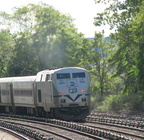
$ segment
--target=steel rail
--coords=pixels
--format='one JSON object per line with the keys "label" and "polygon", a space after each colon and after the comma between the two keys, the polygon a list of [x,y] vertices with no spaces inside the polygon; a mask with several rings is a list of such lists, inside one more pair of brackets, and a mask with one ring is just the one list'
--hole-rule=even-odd
{"label": "steel rail", "polygon": [[29,138],[23,135],[22,134],[7,128],[0,126],[0,130],[4,132],[6,132],[17,138],[18,138],[22,140],[31,140]]}

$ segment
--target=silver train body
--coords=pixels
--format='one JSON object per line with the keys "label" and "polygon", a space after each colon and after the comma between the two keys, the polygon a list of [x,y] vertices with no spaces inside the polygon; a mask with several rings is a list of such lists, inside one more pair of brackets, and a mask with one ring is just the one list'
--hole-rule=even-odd
{"label": "silver train body", "polygon": [[61,68],[52,70],[45,70],[40,72],[35,76],[13,77],[4,78],[0,78],[0,112],[5,112],[9,113],[22,114],[27,115],[25,114],[40,116],[44,116],[62,119],[65,120],[81,120],[85,118],[89,114],[90,108],[90,97],[89,76],[88,72],[84,69],[79,67],[69,67],[65,68]]}

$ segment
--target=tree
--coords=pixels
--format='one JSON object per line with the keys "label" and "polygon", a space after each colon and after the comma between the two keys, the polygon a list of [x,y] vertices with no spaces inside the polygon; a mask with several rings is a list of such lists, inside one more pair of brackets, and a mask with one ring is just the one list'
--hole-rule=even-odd
{"label": "tree", "polygon": [[144,38],[143,40],[144,32],[144,19],[143,21],[144,17],[144,0],[143,2],[139,7],[139,12],[137,13],[134,21],[130,23],[131,27],[130,26],[129,30],[132,34],[131,33],[132,40],[131,44],[138,50],[134,52],[136,53],[136,57],[135,55],[136,62],[135,68],[136,67],[134,72],[138,78],[138,90],[143,91],[144,91],[143,84],[144,86],[144,64],[143,66],[144,58]]}
{"label": "tree", "polygon": [[[123,101],[125,108],[127,103],[128,104],[127,108],[128,107],[132,109],[141,109],[141,111],[144,107],[143,100],[143,96],[144,87],[143,89],[144,80],[144,76],[143,72],[144,68],[143,66],[144,56],[143,57],[144,51],[143,49],[144,43],[143,37],[144,33],[144,20],[143,22],[144,14],[144,2],[141,0],[126,0],[122,2],[120,1],[116,1],[115,3],[111,3],[109,7],[106,9],[104,13],[99,13],[95,19],[95,25],[109,24],[111,28],[115,28],[116,32],[115,33],[111,35],[111,38],[115,39],[118,45],[118,48],[116,52],[113,56],[111,63],[116,69],[116,71],[114,74],[115,77],[121,77],[124,83],[125,88],[123,89],[124,93],[128,93],[123,98],[122,97]],[[101,0],[97,2],[108,2],[105,0]],[[138,101],[134,101],[136,99],[138,99]],[[131,96],[135,98],[132,99]],[[135,107],[137,106],[137,104],[139,107]],[[139,102],[140,104],[138,105],[138,103]],[[128,100],[129,104],[127,102]],[[121,97],[124,95],[120,96]]]}
{"label": "tree", "polygon": [[14,54],[13,53],[14,47],[14,43],[11,33],[10,34],[9,30],[1,30],[0,33],[0,77],[4,76],[8,73],[6,73],[7,69],[7,65],[8,66],[10,61]]}
{"label": "tree", "polygon": [[[1,11],[1,18],[5,21],[5,25],[10,31],[13,36],[13,39],[15,43],[14,47],[14,51],[15,55],[12,58],[7,69],[10,76],[11,75],[25,75],[36,74],[34,72],[53,67],[71,66],[77,64],[71,60],[71,56],[74,51],[79,44],[80,46],[81,39],[83,35],[78,33],[77,34],[77,29],[73,25],[71,17],[63,14],[56,10],[52,7],[44,3],[40,3],[39,5],[32,4],[19,8],[15,8],[14,13],[10,15]],[[1,25],[4,26],[2,22]],[[11,28],[13,24],[13,28]]]}
{"label": "tree", "polygon": [[15,44],[13,52],[14,55],[13,56],[9,62],[8,66],[7,67],[7,76],[17,76],[32,75],[37,73],[39,67],[38,66],[39,64],[37,56],[35,50],[32,46],[32,38],[30,33],[25,31],[25,32],[20,33],[16,35],[14,39],[15,39]]}
{"label": "tree", "polygon": [[[63,46],[62,42],[61,42],[58,41],[60,36],[62,38],[61,34],[60,34],[62,29],[66,28],[69,29],[74,28],[73,24],[72,23],[72,19],[68,16],[66,16],[60,13],[59,11],[55,10],[51,7],[45,4],[42,4],[36,11],[35,15],[37,23],[37,24],[35,27],[35,32],[33,36],[33,45],[36,49],[37,55],[39,59],[40,65],[40,69],[44,69],[52,67],[57,67],[61,66],[61,67],[65,65],[65,61],[63,58],[63,64],[61,60],[62,59],[57,59],[58,56],[60,56],[59,52],[56,52],[56,50],[65,50],[67,46]],[[65,56],[65,51],[61,51],[61,56]],[[58,42],[59,42],[59,45],[58,47],[55,43]],[[59,61],[54,61],[54,58],[58,60]],[[57,46],[57,48],[55,47]],[[54,53],[54,57],[53,55]],[[66,60],[66,57],[65,58]]]}
{"label": "tree", "polygon": [[[111,36],[111,38],[113,38],[117,41],[119,45],[117,46],[119,47],[117,52],[116,53],[113,58],[113,65],[114,63],[116,68],[117,66],[117,72],[115,73],[115,77],[116,76],[123,74],[125,75],[125,92],[128,88],[129,92],[130,90],[133,92],[137,92],[138,89],[136,88],[138,87],[137,82],[137,72],[139,71],[137,66],[136,64],[138,60],[137,54],[139,51],[135,45],[133,36],[132,36],[134,32],[133,33],[132,27],[133,22],[137,20],[136,17],[138,16],[136,16],[139,12],[139,16],[142,14],[140,6],[142,6],[143,5],[142,0],[136,0],[138,1],[131,0],[127,0],[123,2],[121,2],[117,1],[116,3],[112,3],[105,11],[104,13],[98,14],[98,16],[96,18],[95,25],[107,24],[105,23],[110,24],[111,28],[117,27],[116,28],[116,33]],[[141,27],[140,31],[141,31],[143,27]],[[110,15],[112,16],[107,16]],[[138,34],[138,29],[137,32]]]}
{"label": "tree", "polygon": [[113,43],[108,41],[104,38],[102,34],[96,34],[95,36],[93,45],[91,50],[90,61],[93,67],[92,66],[91,72],[93,76],[92,78],[95,84],[94,89],[97,93],[98,92],[102,100],[104,97],[104,96],[108,95],[113,93],[114,94],[118,94],[114,91],[116,91],[113,85],[115,85],[114,81],[112,81],[111,76],[114,70],[114,68],[110,66],[109,61],[110,61],[112,56],[116,50],[116,44]]}
{"label": "tree", "polygon": [[116,50],[116,44],[112,43],[108,41],[104,38],[103,34],[99,33],[96,33],[94,39],[94,40],[83,39],[83,45],[78,47],[77,46],[77,51],[75,51],[75,52],[72,59],[75,61],[77,61],[78,65],[85,68],[90,71],[91,77],[91,90],[93,94],[96,94],[93,96],[99,95],[101,101],[103,99],[105,95],[108,95],[112,93],[116,93],[116,88],[112,88],[114,83],[110,78],[114,68],[109,65],[109,61],[111,60],[112,55]]}
{"label": "tree", "polygon": [[108,6],[102,13],[98,13],[96,17],[95,18],[95,22],[94,22],[96,26],[107,25],[111,26],[110,27],[110,29],[115,29],[117,31],[121,30],[121,27],[125,25],[129,25],[127,24],[135,19],[134,18],[139,11],[139,5],[141,5],[143,0],[127,0],[123,1],[119,0],[115,1],[103,0],[94,0],[96,4],[103,3],[103,4],[107,4]]}

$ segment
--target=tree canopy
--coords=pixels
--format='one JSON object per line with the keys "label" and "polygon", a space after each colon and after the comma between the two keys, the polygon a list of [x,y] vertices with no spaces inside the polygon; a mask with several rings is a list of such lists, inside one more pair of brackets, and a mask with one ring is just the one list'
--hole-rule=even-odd
{"label": "tree canopy", "polygon": [[[104,13],[99,13],[95,19],[95,25],[109,24],[111,28],[117,27],[116,28],[116,33],[110,36],[113,38],[117,41],[119,48],[115,54],[113,58],[113,62],[117,68],[116,75],[125,74],[126,80],[125,78],[126,85],[125,83],[126,90],[129,86],[131,90],[137,90],[135,89],[138,88],[137,82],[140,81],[141,84],[143,80],[139,80],[142,79],[142,74],[142,63],[141,63],[143,59],[142,51],[143,51],[141,47],[143,46],[143,39],[142,39],[144,34],[143,19],[143,10],[144,2],[142,2],[142,0],[127,0],[123,1],[119,1],[111,3],[109,7],[106,9]],[[107,2],[106,0],[102,0],[100,1],[96,1],[99,2]],[[139,77],[140,79],[136,79]],[[132,89],[132,87],[136,88]]]}
{"label": "tree canopy", "polygon": [[[111,61],[111,65],[116,68],[116,70],[113,74],[114,77],[118,77],[118,76],[122,78],[124,84],[124,88],[123,92],[128,94],[132,94],[134,98],[138,99],[134,104],[132,97],[130,103],[131,103],[136,106],[136,105],[138,100],[139,104],[141,104],[136,107],[142,108],[140,109],[144,108],[143,101],[144,93],[143,95],[144,89],[143,87],[144,83],[144,76],[143,72],[144,68],[143,61],[144,63],[144,48],[143,50],[144,44],[144,37],[143,39],[144,33],[144,1],[140,0],[126,0],[124,1],[115,1],[110,3],[108,9],[107,7],[103,13],[98,13],[95,19],[95,25],[98,26],[108,24],[110,25],[110,29],[115,29],[115,33],[111,34],[111,38],[115,40],[115,41],[118,45],[118,49],[117,50],[113,56]],[[111,1],[103,0],[94,0],[98,3],[101,2],[105,3],[109,3]],[[136,94],[137,96],[133,95]]]}
{"label": "tree canopy", "polygon": [[[13,48],[12,56],[9,56],[9,61],[7,61],[8,65],[6,69],[5,68],[5,73],[7,73],[7,76],[13,75],[29,75],[34,74],[38,71],[49,68],[54,67],[61,67],[71,65],[71,66],[77,64],[72,62],[71,56],[77,46],[79,46],[83,39],[83,35],[77,32],[77,30],[72,22],[73,21],[71,17],[63,14],[53,8],[53,7],[43,3],[38,4],[40,5],[31,4],[27,4],[29,5],[19,8],[15,8],[13,14],[8,14],[4,12],[0,12],[0,16],[3,21],[0,25],[4,28],[5,26],[11,35],[10,37],[13,42],[12,46]],[[2,45],[7,47],[7,44]],[[5,34],[2,32],[1,30],[1,34]],[[8,38],[8,35],[5,37]]]}

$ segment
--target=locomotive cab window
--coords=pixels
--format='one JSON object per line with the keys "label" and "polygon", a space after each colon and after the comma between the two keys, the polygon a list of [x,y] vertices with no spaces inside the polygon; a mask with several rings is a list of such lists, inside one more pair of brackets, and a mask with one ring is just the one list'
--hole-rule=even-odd
{"label": "locomotive cab window", "polygon": [[46,76],[46,81],[50,80],[50,75],[48,73]]}
{"label": "locomotive cab window", "polygon": [[85,78],[85,72],[81,72],[77,73],[72,73],[72,77],[75,78]]}
{"label": "locomotive cab window", "polygon": [[57,79],[70,79],[70,73],[58,73],[57,75]]}

